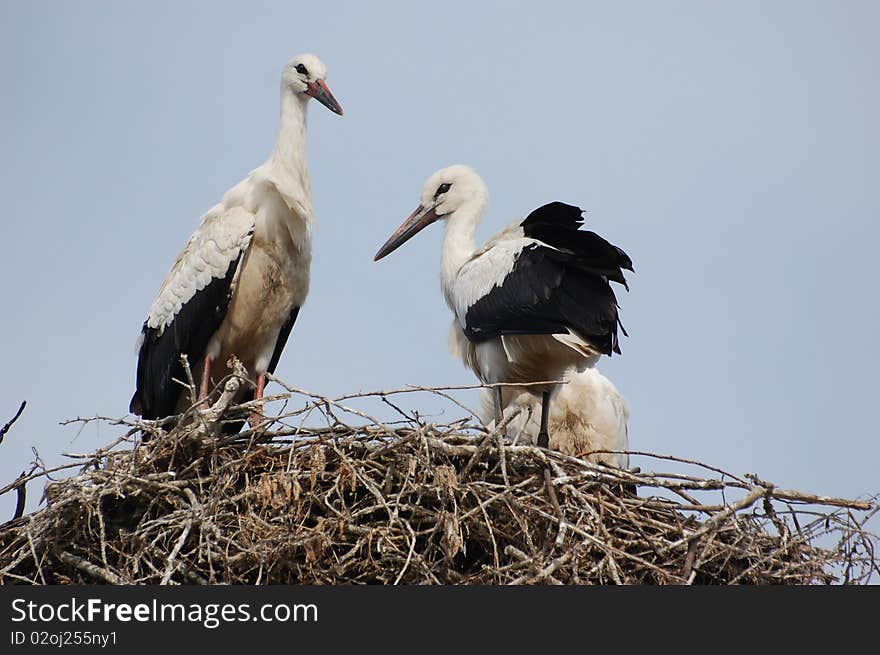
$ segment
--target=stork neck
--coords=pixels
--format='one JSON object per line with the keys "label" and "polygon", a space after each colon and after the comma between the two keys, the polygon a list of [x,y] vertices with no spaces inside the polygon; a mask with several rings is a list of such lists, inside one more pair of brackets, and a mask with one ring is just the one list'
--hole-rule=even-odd
{"label": "stork neck", "polygon": [[277,141],[269,160],[270,167],[272,171],[272,181],[291,206],[291,201],[304,204],[311,219],[310,180],[307,168],[305,148],[306,140],[306,113],[308,96],[292,92],[287,88],[283,88],[281,96],[280,128]]}
{"label": "stork neck", "polygon": [[474,238],[476,226],[481,216],[480,208],[472,208],[462,207],[447,217],[441,260],[441,286],[448,305],[454,310],[454,305],[452,301],[452,293],[456,277],[462,266],[472,257],[476,250]]}

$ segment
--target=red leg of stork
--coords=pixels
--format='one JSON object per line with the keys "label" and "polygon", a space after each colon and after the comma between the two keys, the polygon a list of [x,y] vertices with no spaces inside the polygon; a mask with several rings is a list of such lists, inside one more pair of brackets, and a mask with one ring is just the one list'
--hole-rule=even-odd
{"label": "red leg of stork", "polygon": [[198,402],[204,401],[207,397],[210,378],[210,372],[211,360],[209,357],[205,357],[202,377],[201,380],[198,398]]}
{"label": "red leg of stork", "polygon": [[262,412],[263,405],[262,401],[265,384],[265,374],[259,374],[256,382],[255,401],[258,401],[256,407],[250,412],[249,423],[252,429],[257,427],[264,419],[263,410]]}

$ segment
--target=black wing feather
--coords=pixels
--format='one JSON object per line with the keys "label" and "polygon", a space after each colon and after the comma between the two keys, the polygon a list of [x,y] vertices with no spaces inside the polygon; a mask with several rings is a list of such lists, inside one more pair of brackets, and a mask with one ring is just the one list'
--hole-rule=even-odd
{"label": "black wing feather", "polygon": [[531,212],[521,224],[525,230],[533,226],[545,224],[554,225],[571,230],[577,230],[583,223],[583,210],[576,206],[566,204],[558,201],[554,201],[538,208]]}
{"label": "black wing feather", "polygon": [[570,328],[584,338],[600,352],[606,354],[620,351],[617,344],[618,306],[616,298],[608,282],[603,276],[584,271],[572,265],[568,256],[546,247],[532,245],[523,250],[502,285],[494,287],[489,293],[471,306],[465,316],[465,334],[470,341],[478,342],[508,334],[565,334]]}
{"label": "black wing feather", "polygon": [[571,329],[604,354],[619,353],[618,328],[626,335],[619,318],[617,300],[609,281],[627,285],[622,269],[632,270],[632,261],[624,251],[593,232],[580,230],[583,220],[581,208],[554,201],[536,209],[521,224],[525,236],[540,242],[526,247],[519,253],[513,267],[502,283],[469,307],[465,317],[465,333],[469,340],[479,342],[506,334],[562,334]]}
{"label": "black wing feather", "polygon": [[300,307],[294,307],[291,311],[288,319],[281,329],[267,370],[270,373],[274,373],[284,348],[300,311]]}
{"label": "black wing feather", "polygon": [[210,339],[219,327],[228,310],[232,281],[242,254],[231,262],[224,277],[215,279],[183,305],[170,324],[160,333],[159,329],[143,326],[143,342],[140,349],[137,370],[136,390],[131,400],[130,411],[139,414],[145,419],[165,418],[174,414],[182,388],[174,379],[185,380],[185,373],[179,357],[184,353],[193,367],[203,358]]}
{"label": "black wing feather", "polygon": [[606,276],[609,280],[617,282],[628,288],[622,269],[633,271],[632,260],[622,249],[610,243],[596,233],[579,229],[583,222],[581,208],[559,202],[553,202],[536,209],[521,224],[525,236],[539,241],[573,256],[573,264],[586,271]]}

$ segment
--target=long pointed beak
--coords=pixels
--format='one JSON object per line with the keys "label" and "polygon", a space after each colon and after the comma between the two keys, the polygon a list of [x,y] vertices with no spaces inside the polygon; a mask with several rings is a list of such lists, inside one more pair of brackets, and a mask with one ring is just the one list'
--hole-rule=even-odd
{"label": "long pointed beak", "polygon": [[324,80],[319,79],[307,84],[306,94],[314,98],[329,109],[339,115],[343,115],[343,110],[329,89]]}
{"label": "long pointed beak", "polygon": [[378,261],[398,248],[420,231],[435,221],[440,217],[436,213],[434,207],[426,208],[419,206],[404,222],[394,233],[379,250],[375,256],[373,261]]}

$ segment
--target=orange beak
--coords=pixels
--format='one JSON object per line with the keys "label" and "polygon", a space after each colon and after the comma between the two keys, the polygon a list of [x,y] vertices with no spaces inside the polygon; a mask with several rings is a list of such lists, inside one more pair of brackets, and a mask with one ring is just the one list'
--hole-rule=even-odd
{"label": "orange beak", "polygon": [[433,207],[426,209],[420,205],[404,222],[394,233],[379,250],[375,256],[373,261],[377,261],[386,256],[402,245],[420,231],[440,218]]}
{"label": "orange beak", "polygon": [[339,115],[343,115],[343,110],[329,89],[324,80],[320,79],[307,84],[306,94],[314,98],[329,109]]}

